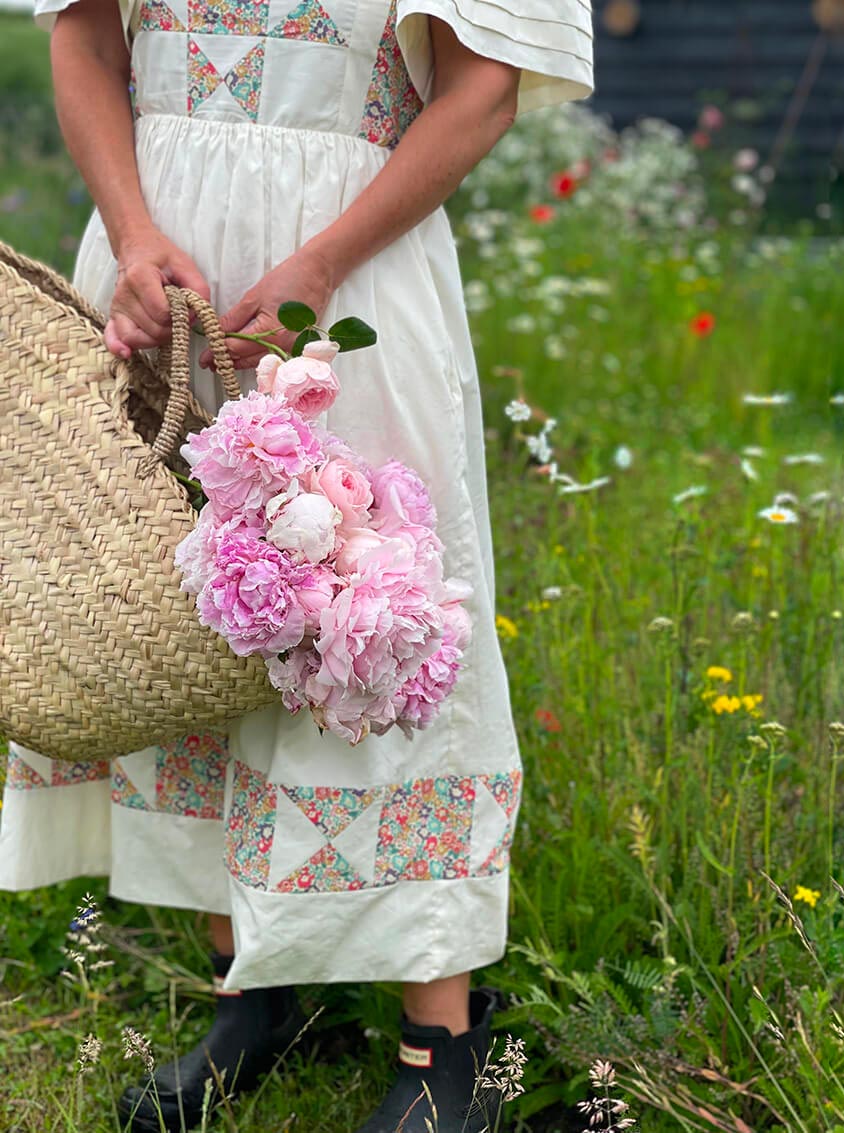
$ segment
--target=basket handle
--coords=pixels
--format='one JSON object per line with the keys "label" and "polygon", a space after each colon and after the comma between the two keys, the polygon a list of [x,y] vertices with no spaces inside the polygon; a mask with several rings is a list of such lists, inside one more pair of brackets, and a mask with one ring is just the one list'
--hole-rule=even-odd
{"label": "basket handle", "polygon": [[231,356],[225,344],[225,334],[211,305],[194,291],[169,285],[164,288],[171,309],[172,325],[171,343],[159,350],[158,366],[163,373],[168,371],[170,391],[161,427],[150,451],[139,464],[138,475],[144,478],[166,459],[181,434],[190,391],[190,375],[191,311],[195,314],[207,340],[227,398],[231,400],[240,398],[242,393]]}

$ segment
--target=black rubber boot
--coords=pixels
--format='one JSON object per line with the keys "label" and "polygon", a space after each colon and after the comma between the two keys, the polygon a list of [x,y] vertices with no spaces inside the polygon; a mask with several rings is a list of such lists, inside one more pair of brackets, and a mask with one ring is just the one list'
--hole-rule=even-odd
{"label": "black rubber boot", "polygon": [[[403,1017],[397,1079],[382,1104],[357,1133],[429,1133],[426,1117],[437,1133],[479,1133],[494,1129],[501,1103],[501,1093],[498,1089],[481,1087],[478,1082],[490,1049],[490,1025],[492,1016],[500,1001],[499,993],[488,987],[470,992],[470,1031],[455,1037],[445,1028],[416,1026]],[[423,1083],[427,1085],[430,1097],[426,1094]]]}
{"label": "black rubber boot", "polygon": [[[305,1022],[295,991],[288,987],[261,988],[239,992],[222,992],[222,982],[232,962],[230,957],[212,954],[218,998],[216,1019],[210,1030],[195,1048],[175,1062],[158,1067],[154,1073],[155,1086],[166,1129],[175,1133],[198,1124],[201,1120],[206,1079],[213,1081],[211,1105],[220,1102],[217,1074],[221,1075],[226,1096],[233,1096],[254,1087],[262,1074],[267,1072],[292,1044]],[[152,1084],[148,1078],[140,1085],[127,1088],[117,1105],[123,1126],[131,1120],[132,1133],[161,1133]]]}

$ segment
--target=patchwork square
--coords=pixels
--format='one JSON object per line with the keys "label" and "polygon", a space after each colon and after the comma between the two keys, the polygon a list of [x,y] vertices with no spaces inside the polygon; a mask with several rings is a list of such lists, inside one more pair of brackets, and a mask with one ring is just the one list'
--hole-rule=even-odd
{"label": "patchwork square", "polygon": [[27,762],[13,751],[9,751],[6,776],[6,784],[9,789],[16,790],[29,790],[48,787],[49,783],[40,773]]}
{"label": "patchwork square", "polygon": [[247,886],[267,890],[269,869],[276,821],[276,788],[268,783],[266,776],[253,770],[240,761],[235,761],[232,802],[226,829],[226,866],[234,879]]}
{"label": "patchwork square", "polygon": [[333,19],[318,0],[304,0],[289,13],[287,17],[268,32],[269,37],[305,40],[342,46],[348,46]]}
{"label": "patchwork square", "polygon": [[359,136],[372,143],[390,148],[395,147],[405,131],[422,110],[424,105],[410,78],[396,36],[396,0],[392,0],[388,17],[377,52],[363,114]]}
{"label": "patchwork square", "polygon": [[479,868],[474,871],[474,876],[490,876],[503,872],[508,868],[514,832],[514,818],[521,795],[522,773],[519,769],[506,773],[479,776],[479,781],[483,783],[506,815],[509,820],[505,831],[497,841]]}
{"label": "patchwork square", "polygon": [[188,11],[188,30],[194,32],[225,35],[256,36],[264,35],[267,31],[269,11],[269,0],[189,0]]}
{"label": "patchwork square", "polygon": [[375,885],[390,885],[402,880],[449,880],[468,877],[473,804],[476,795],[472,777],[449,777],[418,779],[389,790],[383,806],[376,855]]}
{"label": "patchwork square", "polygon": [[229,91],[253,122],[257,121],[260,106],[260,102],[265,51],[264,44],[260,43],[250,50],[226,75],[224,80]]}
{"label": "patchwork square", "polygon": [[325,836],[327,840],[332,840],[341,833],[367,809],[380,794],[380,789],[335,788],[323,787],[304,787],[290,788],[284,787],[284,791],[302,812]]}
{"label": "patchwork square", "polygon": [[142,0],[138,18],[138,31],[185,32],[185,26],[170,6],[162,0]]}
{"label": "patchwork square", "polygon": [[366,884],[364,880],[334,846],[327,844],[309,858],[305,864],[276,885],[274,891],[284,893],[323,893],[362,890]]}
{"label": "patchwork square", "polygon": [[109,760],[69,762],[55,760],[52,764],[50,787],[71,786],[110,778],[111,770]]}
{"label": "patchwork square", "polygon": [[147,811],[152,810],[144,796],[132,782],[124,767],[120,764],[119,760],[114,760],[112,765],[111,780],[111,797],[112,803],[136,810]]}
{"label": "patchwork square", "polygon": [[160,747],[156,755],[156,809],[160,812],[186,817],[209,819],[223,818],[226,766],[230,758],[225,737],[211,733],[190,735]]}

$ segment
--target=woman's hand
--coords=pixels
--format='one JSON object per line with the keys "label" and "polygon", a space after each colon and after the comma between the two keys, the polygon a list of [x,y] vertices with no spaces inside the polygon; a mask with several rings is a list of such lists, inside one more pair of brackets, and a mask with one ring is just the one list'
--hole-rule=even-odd
{"label": "woman's hand", "polygon": [[[279,325],[277,310],[282,302],[291,301],[303,302],[313,309],[319,322],[336,287],[331,264],[322,256],[305,246],[269,272],[250,289],[237,304],[222,316],[221,323],[225,331],[250,334],[263,334],[275,330]],[[257,343],[230,337],[227,341],[236,369],[253,369],[267,351]],[[283,331],[271,336],[271,341],[290,352],[296,337],[295,333]],[[200,359],[200,365],[207,367],[213,363],[210,352],[205,350]]]}
{"label": "woman's hand", "polygon": [[134,350],[158,347],[168,342],[171,335],[171,319],[169,306],[164,290],[165,283],[193,289],[207,300],[210,296],[208,285],[190,256],[180,250],[157,229],[151,227],[139,231],[122,243],[118,255],[118,277],[105,332],[105,342],[108,349],[119,357],[128,358]]}

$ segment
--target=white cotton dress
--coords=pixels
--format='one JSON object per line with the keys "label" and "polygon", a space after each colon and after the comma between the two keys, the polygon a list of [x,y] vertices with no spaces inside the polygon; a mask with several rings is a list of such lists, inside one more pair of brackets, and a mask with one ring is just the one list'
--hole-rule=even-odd
{"label": "white cotton dress", "polygon": [[[120,899],[232,914],[237,948],[227,987],[352,980],[432,981],[500,959],[506,943],[509,851],[520,798],[521,768],[494,619],[494,592],[479,390],[454,245],[445,213],[440,210],[353,273],[337,291],[325,318],[359,315],[378,329],[378,347],[337,359],[342,389],[327,424],[375,464],[396,456],[417,470],[431,488],[450,574],[471,581],[474,635],[456,688],[435,724],[408,741],[398,729],[352,748],[329,733],[321,737],[308,715],[273,706],[233,722],[227,735],[198,734],[107,762],[59,763],[12,744],[0,828],[0,887],[17,891],[81,875],[105,875]],[[216,309],[226,311],[263,275],[335,219],[382,169],[431,90],[430,16],[444,20],[473,52],[523,68],[520,110],[587,95],[591,86],[590,6],[577,0],[327,0],[123,0],[122,15],[132,54],[137,156],[143,192],[153,220],[168,237],[192,255],[211,286]],[[117,271],[100,217],[94,214],[81,244],[74,282],[92,302],[107,310]],[[214,377],[194,366],[194,389],[211,412],[221,404]],[[48,26],[73,0],[36,0],[36,16]]]}

